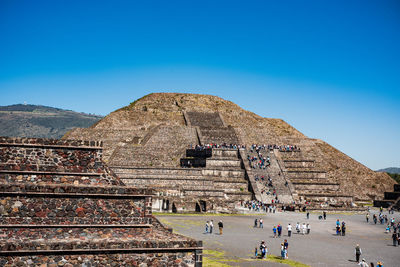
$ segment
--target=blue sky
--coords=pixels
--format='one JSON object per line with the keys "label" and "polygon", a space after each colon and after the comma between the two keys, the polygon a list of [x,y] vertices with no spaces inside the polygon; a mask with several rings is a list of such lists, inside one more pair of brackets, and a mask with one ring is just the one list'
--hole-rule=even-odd
{"label": "blue sky", "polygon": [[27,1],[1,0],[0,8],[0,106],[21,103],[39,104],[105,115],[150,92],[180,92],[218,95],[262,116],[283,119],[308,136],[322,139],[369,167],[375,169],[393,166],[400,167],[399,145],[400,135],[400,1],[155,1]]}

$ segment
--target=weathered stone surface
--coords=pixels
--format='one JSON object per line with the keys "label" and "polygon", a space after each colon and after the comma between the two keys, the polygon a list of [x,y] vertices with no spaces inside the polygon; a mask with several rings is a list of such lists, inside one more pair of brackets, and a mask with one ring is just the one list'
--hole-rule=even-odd
{"label": "weathered stone surface", "polygon": [[[0,266],[137,266],[141,263],[152,264],[156,258],[154,252],[163,254],[165,264],[185,266],[175,261],[179,259],[194,266],[193,253],[201,248],[201,242],[171,233],[152,216],[151,208],[152,202],[152,190],[127,186],[102,162],[102,150],[99,142],[22,139],[0,138]],[[29,255],[30,251],[35,252],[37,256]],[[52,251],[57,251],[59,255],[52,255]],[[143,250],[139,255],[136,250]],[[77,255],[76,250],[83,251]],[[25,255],[17,254],[21,252]]]}
{"label": "weathered stone surface", "polygon": [[[278,119],[263,118],[253,113],[244,110],[233,103],[214,96],[186,94],[161,93],[148,95],[112,113],[88,129],[76,129],[66,134],[65,138],[80,139],[103,140],[105,149],[105,160],[112,162],[112,167],[125,166],[140,168],[179,168],[179,158],[184,157],[185,149],[188,145],[213,141],[223,143],[237,142],[249,146],[253,144],[287,144],[296,145],[302,149],[301,159],[315,161],[315,163],[300,163],[309,168],[313,166],[324,172],[327,179],[340,185],[340,189],[343,194],[352,196],[354,201],[376,199],[383,198],[383,192],[391,190],[395,182],[387,175],[383,173],[376,173],[320,140],[312,139],[307,137],[282,120]],[[298,160],[298,154],[285,156],[284,160]],[[299,165],[291,164],[283,167],[289,170]]]}

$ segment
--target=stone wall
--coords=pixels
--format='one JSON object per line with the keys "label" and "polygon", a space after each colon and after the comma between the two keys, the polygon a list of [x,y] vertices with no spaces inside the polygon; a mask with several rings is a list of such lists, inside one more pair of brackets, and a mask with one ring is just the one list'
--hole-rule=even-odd
{"label": "stone wall", "polygon": [[126,254],[122,253],[110,254],[82,255],[50,255],[45,257],[41,256],[22,256],[4,257],[0,258],[0,266],[8,267],[19,266],[45,266],[49,267],[64,266],[68,267],[87,266],[138,266],[142,267],[147,266],[172,266],[181,267],[195,266],[194,259],[196,255],[192,252],[168,253],[156,252],[158,253],[134,254]]}
{"label": "stone wall", "polygon": [[153,200],[153,204],[154,210],[161,211],[169,210],[180,211],[195,211],[200,202],[206,202],[212,211],[221,211],[232,212],[238,202],[249,200],[252,198],[252,194],[248,192],[248,181],[245,180],[245,172],[241,167],[241,161],[238,157],[238,149],[212,149],[212,157],[206,159],[207,163],[205,168],[139,168],[120,166],[113,167],[114,172],[116,172],[126,184],[149,188],[154,188],[157,195]]}
{"label": "stone wall", "polygon": [[201,266],[201,242],[175,234],[160,224],[156,218],[152,216],[152,189],[127,186],[103,163],[101,143],[95,142],[35,139],[0,138],[0,266],[31,266],[43,264],[62,266],[73,266],[81,264],[91,264],[99,266],[112,264],[117,266],[132,265],[146,263],[173,263],[177,266]]}

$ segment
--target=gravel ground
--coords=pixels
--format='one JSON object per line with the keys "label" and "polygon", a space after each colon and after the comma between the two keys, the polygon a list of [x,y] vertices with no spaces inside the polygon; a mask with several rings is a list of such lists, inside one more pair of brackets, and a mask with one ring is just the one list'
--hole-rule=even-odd
{"label": "gravel ground", "polygon": [[[361,258],[365,258],[368,263],[372,262],[383,261],[385,267],[400,267],[400,247],[394,247],[392,243],[391,234],[385,234],[385,225],[373,224],[371,215],[369,224],[365,219],[365,214],[328,214],[327,220],[318,220],[319,213],[312,213],[307,221],[305,213],[278,212],[274,214],[255,214],[243,216],[188,216],[158,215],[159,219],[173,228],[175,232],[203,241],[204,249],[225,252],[223,258],[231,260],[225,264],[236,266],[285,266],[277,263],[267,262],[254,259],[254,248],[259,246],[261,240],[265,240],[270,254],[280,255],[280,243],[287,238],[289,242],[289,249],[288,254],[290,259],[312,266],[356,266],[354,251],[355,244],[359,244],[363,252]],[[309,235],[294,234],[289,238],[287,234],[286,226],[290,223],[295,226],[297,222],[311,224],[311,231]],[[346,221],[347,229],[346,236],[336,236],[335,223],[337,219]],[[272,228],[279,223],[283,226],[283,234],[281,238],[273,238]],[[205,222],[212,219],[214,223],[214,234],[205,234]],[[255,218],[262,218],[264,222],[264,229],[253,227]],[[220,219],[224,224],[223,235],[219,235],[217,224]],[[389,218],[394,217],[398,223],[400,219],[399,212],[390,215],[385,211]],[[375,209],[371,213],[378,213]]]}

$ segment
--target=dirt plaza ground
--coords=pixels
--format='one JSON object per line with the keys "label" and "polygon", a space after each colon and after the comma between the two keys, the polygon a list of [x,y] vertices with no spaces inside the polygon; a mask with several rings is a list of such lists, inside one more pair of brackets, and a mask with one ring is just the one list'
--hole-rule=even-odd
{"label": "dirt plaza ground", "polygon": [[[173,228],[175,232],[203,241],[205,260],[205,265],[216,266],[224,264],[232,266],[313,266],[317,267],[330,266],[356,266],[354,247],[359,244],[363,253],[361,258],[365,258],[368,263],[372,262],[383,261],[385,267],[400,267],[400,247],[392,245],[391,233],[385,234],[386,225],[374,224],[372,220],[372,214],[379,211],[371,210],[370,222],[366,223],[365,214],[352,214],[348,213],[328,214],[326,220],[321,220],[317,217],[322,213],[311,213],[308,221],[305,213],[284,212],[243,215],[230,215],[226,216],[220,215],[156,215],[162,222]],[[301,223],[305,222],[311,224],[311,233],[307,235],[297,234],[293,226],[293,237],[288,237],[286,228],[289,222],[294,226],[297,222]],[[254,258],[254,249],[259,246],[261,240],[265,240],[268,248],[268,253],[271,259],[267,261]],[[290,261],[285,261],[285,265],[278,263],[276,256],[280,255],[280,244],[287,238],[289,245],[288,255]],[[346,221],[347,229],[346,236],[336,236],[335,223],[337,219]],[[283,228],[283,234],[281,238],[273,238],[273,225],[281,224]],[[214,220],[214,234],[205,234],[205,224],[206,220]],[[264,222],[264,228],[253,228],[255,218],[262,218]],[[217,224],[220,219],[224,224],[223,235],[219,235]],[[398,223],[400,219],[400,213],[390,214],[384,212],[389,218],[394,217]]]}

